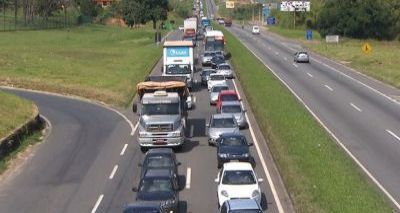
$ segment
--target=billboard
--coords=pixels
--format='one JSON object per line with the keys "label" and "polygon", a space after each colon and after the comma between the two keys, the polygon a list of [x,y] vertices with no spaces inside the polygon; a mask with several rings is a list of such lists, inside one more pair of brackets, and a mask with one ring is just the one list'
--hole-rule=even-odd
{"label": "billboard", "polygon": [[310,11],[310,1],[282,1],[280,5],[280,11],[287,11],[291,12],[296,11]]}
{"label": "billboard", "polygon": [[233,9],[234,7],[234,3],[236,2],[232,1],[226,1],[226,8],[229,9]]}

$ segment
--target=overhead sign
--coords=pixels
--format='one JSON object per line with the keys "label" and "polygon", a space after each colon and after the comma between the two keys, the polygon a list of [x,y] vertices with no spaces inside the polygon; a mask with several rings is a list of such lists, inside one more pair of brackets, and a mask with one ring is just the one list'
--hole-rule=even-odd
{"label": "overhead sign", "polygon": [[280,11],[286,11],[290,12],[297,11],[310,11],[310,1],[282,1],[280,5]]}
{"label": "overhead sign", "polygon": [[167,50],[167,57],[189,57],[189,47],[168,47]]}
{"label": "overhead sign", "polygon": [[371,52],[372,50],[372,49],[371,45],[367,42],[363,44],[361,48],[364,53],[367,54]]}
{"label": "overhead sign", "polygon": [[339,35],[326,35],[325,40],[326,38],[326,43],[339,43]]}
{"label": "overhead sign", "polygon": [[226,1],[226,8],[229,9],[233,9],[235,6],[235,2],[233,1]]}

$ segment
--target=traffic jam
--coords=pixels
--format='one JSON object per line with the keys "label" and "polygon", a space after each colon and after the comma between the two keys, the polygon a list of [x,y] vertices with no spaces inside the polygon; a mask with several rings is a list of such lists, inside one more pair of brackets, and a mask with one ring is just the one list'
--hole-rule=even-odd
{"label": "traffic jam", "polygon": [[[223,33],[213,29],[210,19],[204,16],[202,1],[195,1],[193,9],[194,16],[184,19],[184,26],[179,28],[182,34],[181,40],[166,40],[163,45],[163,61],[161,69],[161,75],[148,76],[144,81],[137,84],[138,99],[133,105],[132,109],[139,117],[139,122],[137,130],[137,141],[144,156],[143,161],[138,165],[140,173],[140,181],[132,189],[135,193],[135,201],[125,207],[123,213],[152,212],[181,212],[179,194],[182,189],[179,178],[178,168],[182,163],[177,160],[176,152],[180,152],[187,142],[188,122],[188,115],[193,108],[206,107],[215,108],[215,113],[208,118],[203,118],[207,121],[205,129],[208,140],[208,145],[215,148],[217,159],[215,165],[219,171],[214,181],[216,185],[218,212],[245,212],[258,213],[263,212],[261,184],[264,179],[258,178],[254,169],[256,163],[250,151],[253,142],[242,133],[249,126],[244,107],[233,80],[235,76],[233,68],[229,62],[230,54],[224,51],[225,41]],[[209,106],[196,106],[196,98],[192,93],[195,89],[209,93]],[[196,51],[203,54],[196,56]]]}

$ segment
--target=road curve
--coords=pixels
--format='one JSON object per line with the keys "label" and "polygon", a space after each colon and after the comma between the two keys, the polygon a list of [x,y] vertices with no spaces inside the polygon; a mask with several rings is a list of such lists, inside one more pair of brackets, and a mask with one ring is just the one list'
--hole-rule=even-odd
{"label": "road curve", "polygon": [[69,98],[33,92],[7,89],[3,91],[12,93],[35,102],[39,108],[40,114],[46,117],[51,122],[51,129],[50,133],[44,142],[38,146],[32,154],[19,170],[5,179],[0,186],[0,207],[2,212],[90,212],[100,190],[105,186],[112,162],[118,159],[122,146],[130,140],[131,127],[122,116],[107,108],[87,102]]}

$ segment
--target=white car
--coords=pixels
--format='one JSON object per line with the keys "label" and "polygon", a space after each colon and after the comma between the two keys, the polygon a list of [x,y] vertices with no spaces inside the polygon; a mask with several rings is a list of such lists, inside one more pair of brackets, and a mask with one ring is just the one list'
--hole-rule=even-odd
{"label": "white car", "polygon": [[208,88],[209,92],[210,90],[214,85],[221,84],[227,84],[227,82],[225,76],[223,74],[213,73],[211,74],[210,74],[207,84],[208,84]]}
{"label": "white car", "polygon": [[229,79],[233,78],[233,73],[230,65],[226,63],[223,63],[218,65],[216,71],[217,69],[217,73],[224,75],[227,78],[231,78]]}
{"label": "white car", "polygon": [[252,34],[260,34],[260,30],[259,26],[256,25],[252,27]]}
{"label": "white car", "polygon": [[225,201],[233,199],[253,199],[257,201],[257,203],[261,205],[261,197],[262,197],[260,188],[259,183],[263,181],[263,179],[257,179],[253,169],[250,163],[246,162],[227,162],[229,163],[224,163],[215,181],[218,185],[218,190],[217,188],[219,206],[221,206]]}

